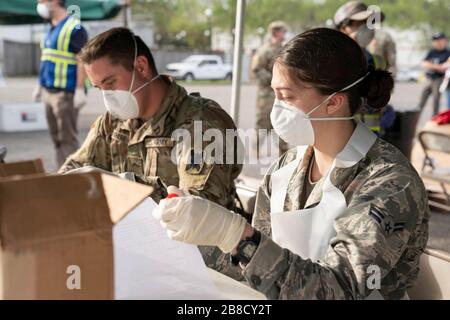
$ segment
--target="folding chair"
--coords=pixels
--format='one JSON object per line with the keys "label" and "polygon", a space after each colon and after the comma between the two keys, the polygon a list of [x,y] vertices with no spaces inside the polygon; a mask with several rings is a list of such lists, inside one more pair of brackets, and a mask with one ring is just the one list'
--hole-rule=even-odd
{"label": "folding chair", "polygon": [[443,197],[435,196],[431,193],[430,198],[430,205],[450,212],[450,195],[445,185],[450,185],[450,162],[448,167],[437,167],[434,160],[430,155],[430,152],[435,152],[448,155],[450,156],[450,135],[431,131],[421,131],[418,137],[421,145],[424,151],[425,157],[422,165],[421,176],[424,178],[437,182],[440,186],[443,192]]}

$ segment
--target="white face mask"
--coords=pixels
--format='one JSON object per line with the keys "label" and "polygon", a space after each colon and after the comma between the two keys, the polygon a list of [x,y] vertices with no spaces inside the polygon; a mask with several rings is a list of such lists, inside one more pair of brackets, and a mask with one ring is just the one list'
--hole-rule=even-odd
{"label": "white face mask", "polygon": [[373,29],[367,28],[369,27],[365,24],[360,27],[359,27],[357,31],[353,32],[351,35],[360,46],[360,47],[365,48],[369,45],[374,38],[375,36],[375,30]]}
{"label": "white face mask", "polygon": [[348,90],[361,82],[369,75],[370,72],[363,77],[359,79],[355,82],[339,91],[332,94],[321,103],[306,114],[300,108],[290,105],[283,101],[276,99],[270,116],[272,125],[275,131],[283,140],[292,145],[296,146],[309,145],[313,145],[315,141],[314,130],[311,121],[324,121],[347,120],[351,120],[355,117],[310,117],[311,114],[338,93]]}
{"label": "white face mask", "polygon": [[137,44],[135,39],[133,35],[133,39],[135,44],[135,57],[133,65],[133,70],[132,79],[130,87],[128,91],[122,90],[102,90],[103,97],[106,109],[110,112],[112,116],[117,118],[123,121],[125,120],[138,118],[140,111],[138,103],[134,95],[136,93],[159,77],[159,75],[148,81],[138,88],[132,92],[132,89],[134,84],[135,76],[135,66],[137,58]]}
{"label": "white face mask", "polygon": [[36,9],[38,15],[45,19],[49,19],[50,17],[50,12],[49,7],[47,4],[43,3],[38,3]]}

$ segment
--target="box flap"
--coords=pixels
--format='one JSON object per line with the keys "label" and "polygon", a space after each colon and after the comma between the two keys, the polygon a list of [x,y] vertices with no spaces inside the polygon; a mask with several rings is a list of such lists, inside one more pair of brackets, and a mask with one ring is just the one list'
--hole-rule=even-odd
{"label": "box flap", "polygon": [[37,160],[26,161],[7,163],[0,163],[0,177],[7,177],[17,175],[24,175],[44,173],[44,169],[43,164],[41,159],[35,159]]}
{"label": "box flap", "polygon": [[154,191],[152,187],[108,175],[102,175],[102,177],[104,192],[109,207],[110,219],[115,224],[120,221],[123,217],[140,203]]}
{"label": "box flap", "polygon": [[112,226],[107,202],[104,192],[102,178],[98,172],[76,175],[37,176],[30,176],[19,179],[7,179],[0,181],[0,241],[3,248],[9,245],[22,246],[63,237],[73,236],[73,234]]}

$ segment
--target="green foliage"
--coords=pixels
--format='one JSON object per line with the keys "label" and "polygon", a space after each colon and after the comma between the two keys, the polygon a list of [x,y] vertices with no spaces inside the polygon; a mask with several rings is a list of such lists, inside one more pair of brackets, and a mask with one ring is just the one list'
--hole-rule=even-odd
{"label": "green foliage", "polygon": [[[209,30],[210,24],[216,29],[231,33],[234,27],[237,0],[133,0],[133,15],[141,19],[153,21],[160,38],[157,42],[161,45],[171,45],[205,49],[209,47],[209,39],[205,34],[205,30]],[[266,29],[270,22],[276,20],[284,20],[290,25],[293,31],[299,31],[314,27],[325,25],[326,20],[333,18],[335,11],[347,0],[247,0],[246,19],[246,33],[254,33],[261,28]],[[450,35],[450,0],[379,0],[365,2],[369,5],[378,5],[387,16],[385,24],[402,29],[413,28],[421,29],[427,34],[437,31],[443,31]],[[211,21],[204,15],[207,8],[212,9]],[[182,30],[186,31],[186,38],[178,36]]]}

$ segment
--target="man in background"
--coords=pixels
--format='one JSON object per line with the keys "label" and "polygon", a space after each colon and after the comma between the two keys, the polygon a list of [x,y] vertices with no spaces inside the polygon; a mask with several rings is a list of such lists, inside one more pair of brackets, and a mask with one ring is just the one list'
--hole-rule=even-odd
{"label": "man in background", "polygon": [[86,93],[84,85],[86,78],[83,68],[79,66],[77,55],[88,40],[87,32],[80,24],[79,20],[68,15],[65,6],[65,0],[38,0],[37,9],[38,14],[50,23],[50,27],[41,44],[42,53],[40,69],[39,84],[33,95],[34,101],[43,101],[46,106],[46,114],[50,133],[56,152],[56,159],[58,167],[62,165],[67,157],[78,149],[79,145],[77,135],[77,124],[79,109],[86,104]]}
{"label": "man in background", "polygon": [[[279,52],[283,45],[286,35],[288,29],[286,24],[281,21],[274,21],[269,25],[268,29],[270,37],[264,46],[259,49],[256,54],[252,66],[252,71],[254,79],[256,79],[258,88],[257,93],[256,118],[256,129],[264,129],[268,130],[272,129],[270,114],[274,103],[275,97],[273,89],[271,88],[272,72],[274,63]],[[280,139],[280,155],[286,151],[287,151],[287,144]],[[261,141],[259,141],[259,133],[256,148],[259,157],[259,149]]]}
{"label": "man in background", "polygon": [[419,105],[420,111],[424,108],[430,95],[433,97],[433,115],[439,114],[440,104],[440,99],[441,95],[440,88],[444,79],[448,66],[447,62],[450,57],[450,50],[447,48],[448,44],[448,39],[444,33],[438,33],[433,35],[432,40],[432,49],[430,50],[422,63],[422,67],[426,70],[426,74],[427,80],[425,88],[424,87]]}
{"label": "man in background", "polygon": [[390,72],[395,79],[396,74],[397,70],[397,65],[396,61],[397,55],[396,44],[394,40],[388,31],[381,29],[377,29],[374,38],[367,48],[370,53],[375,57],[381,57],[386,66],[386,70]]}

